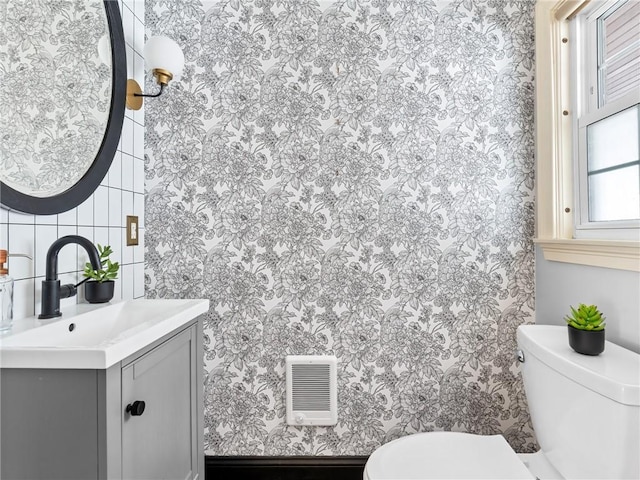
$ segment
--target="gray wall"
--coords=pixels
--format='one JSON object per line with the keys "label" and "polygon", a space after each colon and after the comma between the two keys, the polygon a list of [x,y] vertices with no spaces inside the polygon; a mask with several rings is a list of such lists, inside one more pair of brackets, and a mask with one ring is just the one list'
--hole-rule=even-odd
{"label": "gray wall", "polygon": [[[514,353],[516,326],[533,320],[534,293],[533,202],[533,2],[491,1],[315,1],[311,0],[203,2],[146,0],[147,33],[174,37],[186,52],[186,68],[180,82],[172,83],[159,100],[147,102],[146,131],[147,297],[207,297],[212,305],[205,321],[205,417],[207,454],[219,455],[365,455],[390,439],[420,431],[455,430],[486,434],[502,433],[518,452],[536,448]],[[335,427],[295,428],[284,423],[284,360],[286,354],[336,354],[339,364],[339,422]]]}
{"label": "gray wall", "polygon": [[582,303],[597,305],[607,318],[606,336],[608,340],[640,353],[640,274],[635,272],[549,261],[545,260],[540,248],[536,249],[536,324],[566,325],[563,319],[571,305]]}

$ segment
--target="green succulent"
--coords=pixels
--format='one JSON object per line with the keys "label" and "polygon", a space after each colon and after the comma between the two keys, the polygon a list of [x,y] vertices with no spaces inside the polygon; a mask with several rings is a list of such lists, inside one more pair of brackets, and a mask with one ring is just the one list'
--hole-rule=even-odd
{"label": "green succulent", "polygon": [[86,262],[83,275],[89,279],[95,280],[101,283],[102,282],[116,279],[119,268],[119,262],[111,262],[108,257],[114,252],[109,245],[102,247],[99,243],[97,246],[102,268],[99,270],[94,270],[90,262]]}
{"label": "green succulent", "polygon": [[572,314],[565,317],[565,321],[571,326],[579,330],[600,331],[604,329],[605,325],[604,321],[605,319],[595,305],[591,305],[579,304],[577,310],[572,306],[570,306]]}

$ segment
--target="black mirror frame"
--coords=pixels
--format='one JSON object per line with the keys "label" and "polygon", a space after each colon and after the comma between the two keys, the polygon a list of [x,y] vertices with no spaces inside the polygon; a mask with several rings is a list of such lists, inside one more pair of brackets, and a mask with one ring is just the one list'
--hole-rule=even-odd
{"label": "black mirror frame", "polygon": [[126,53],[122,22],[117,0],[103,0],[109,29],[112,57],[112,90],[109,117],[103,139],[95,159],[83,177],[74,185],[62,193],[48,197],[36,197],[22,193],[0,181],[0,203],[6,208],[28,214],[49,215],[65,212],[81,204],[97,189],[110,167],[117,149],[123,125],[126,95],[126,82],[127,78]]}

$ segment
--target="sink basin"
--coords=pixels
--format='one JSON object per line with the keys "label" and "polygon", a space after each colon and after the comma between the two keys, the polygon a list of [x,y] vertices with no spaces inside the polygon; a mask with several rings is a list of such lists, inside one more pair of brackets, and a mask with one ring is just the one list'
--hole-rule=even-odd
{"label": "sink basin", "polygon": [[0,368],[105,369],[179,328],[208,310],[209,301],[200,299],[191,300],[165,299],[139,299],[110,304],[97,305],[81,304],[63,311],[63,316],[54,320],[38,320],[36,316],[14,322],[14,328],[0,337]]}

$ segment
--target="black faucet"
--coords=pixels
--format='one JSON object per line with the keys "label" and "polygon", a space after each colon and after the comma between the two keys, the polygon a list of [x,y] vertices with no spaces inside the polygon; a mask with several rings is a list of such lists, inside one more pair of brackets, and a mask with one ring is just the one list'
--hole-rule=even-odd
{"label": "black faucet", "polygon": [[61,316],[60,307],[60,299],[74,296],[77,292],[77,285],[69,284],[61,285],[57,277],[58,255],[62,247],[70,243],[74,243],[83,247],[89,256],[89,260],[94,270],[101,270],[101,265],[100,256],[94,244],[89,240],[84,237],[76,235],[70,235],[59,238],[51,245],[47,253],[46,260],[46,274],[45,279],[42,283],[42,290],[41,313],[38,318],[41,319],[49,319]]}

